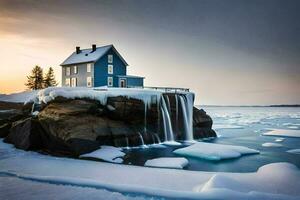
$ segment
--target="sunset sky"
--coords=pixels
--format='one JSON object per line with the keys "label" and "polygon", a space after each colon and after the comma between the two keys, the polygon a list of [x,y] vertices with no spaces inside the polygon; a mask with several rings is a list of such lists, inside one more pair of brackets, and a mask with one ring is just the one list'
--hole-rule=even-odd
{"label": "sunset sky", "polygon": [[68,1],[0,0],[0,93],[10,93],[24,90],[26,78],[33,66],[39,65],[45,68],[52,66],[55,70],[57,79],[60,83],[61,75],[60,65],[75,49],[75,45],[84,48],[90,48],[91,44],[104,45],[113,44],[129,64],[128,74],[145,76],[145,86],[156,86],[187,87],[196,93],[196,104],[233,105],[300,104],[300,1],[296,0],[228,0],[162,1],[150,0],[88,1],[80,0]]}

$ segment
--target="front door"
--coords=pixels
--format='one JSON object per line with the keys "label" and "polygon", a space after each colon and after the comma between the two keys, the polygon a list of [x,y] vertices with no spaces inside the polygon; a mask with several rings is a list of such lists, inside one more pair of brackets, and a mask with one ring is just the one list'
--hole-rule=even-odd
{"label": "front door", "polygon": [[126,79],[120,79],[120,87],[123,87],[121,88],[126,87]]}

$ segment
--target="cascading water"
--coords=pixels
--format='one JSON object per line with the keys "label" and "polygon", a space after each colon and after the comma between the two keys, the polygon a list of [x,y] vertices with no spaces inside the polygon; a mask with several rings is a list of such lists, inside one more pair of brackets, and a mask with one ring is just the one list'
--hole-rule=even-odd
{"label": "cascading water", "polygon": [[144,146],[142,147],[146,146],[144,142],[143,138],[140,132],[138,132],[141,143],[141,146]]}
{"label": "cascading water", "polygon": [[144,133],[148,132],[147,131],[147,110],[148,108],[146,103],[145,102],[144,116]]}
{"label": "cascading water", "polygon": [[174,141],[174,135],[173,131],[170,117],[167,107],[164,97],[162,97],[161,100],[161,108],[163,120],[164,130],[165,137],[165,141]]}
{"label": "cascading water", "polygon": [[183,96],[179,94],[179,98],[181,105],[183,116],[183,121],[185,133],[185,139],[188,141],[193,141],[193,95],[192,93],[188,93]]}

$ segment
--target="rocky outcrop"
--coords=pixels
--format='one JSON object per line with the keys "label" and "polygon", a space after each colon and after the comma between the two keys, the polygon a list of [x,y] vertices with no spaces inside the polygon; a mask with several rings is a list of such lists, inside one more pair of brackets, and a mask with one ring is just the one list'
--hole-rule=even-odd
{"label": "rocky outcrop", "polygon": [[[0,126],[0,136],[2,129],[4,134],[6,142],[12,143],[18,148],[26,150],[39,150],[56,155],[64,155],[77,157],[82,154],[90,152],[97,149],[102,145],[123,146],[138,146],[144,144],[150,144],[157,143],[164,140],[164,131],[161,111],[156,99],[152,102],[151,107],[147,107],[147,111],[145,113],[145,106],[143,101],[122,96],[107,97],[107,104],[104,106],[97,101],[88,99],[75,99],[75,100],[58,97],[53,101],[48,104],[41,105],[41,110],[36,117],[17,118],[16,122],[9,121]],[[194,107],[193,112],[193,130],[195,139],[206,137],[216,137],[215,132],[211,129],[212,125],[212,120],[205,112]],[[174,94],[169,96],[169,103],[170,114],[176,140],[184,140],[183,128],[182,111],[176,104]],[[28,111],[31,105],[21,111],[23,116],[28,116]],[[6,133],[9,128],[9,134]]]}
{"label": "rocky outcrop", "polygon": [[41,140],[41,134],[39,123],[35,120],[30,119],[32,118],[25,118],[27,119],[20,120],[13,123],[9,133],[5,139],[4,141],[10,143],[14,143],[15,147],[26,150],[36,150],[41,148],[42,147]]}
{"label": "rocky outcrop", "polygon": [[199,109],[195,107],[193,109],[193,126],[194,138],[197,139],[209,137],[215,137],[217,136],[215,132],[212,128],[213,121],[211,117],[208,115],[206,113],[203,109]]}

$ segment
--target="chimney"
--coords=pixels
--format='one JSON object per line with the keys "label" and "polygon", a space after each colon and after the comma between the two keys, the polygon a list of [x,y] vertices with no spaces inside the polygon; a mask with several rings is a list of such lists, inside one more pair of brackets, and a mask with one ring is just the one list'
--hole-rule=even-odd
{"label": "chimney", "polygon": [[79,46],[76,46],[76,54],[79,54],[81,51]]}
{"label": "chimney", "polygon": [[92,44],[92,52],[96,51],[96,44]]}

